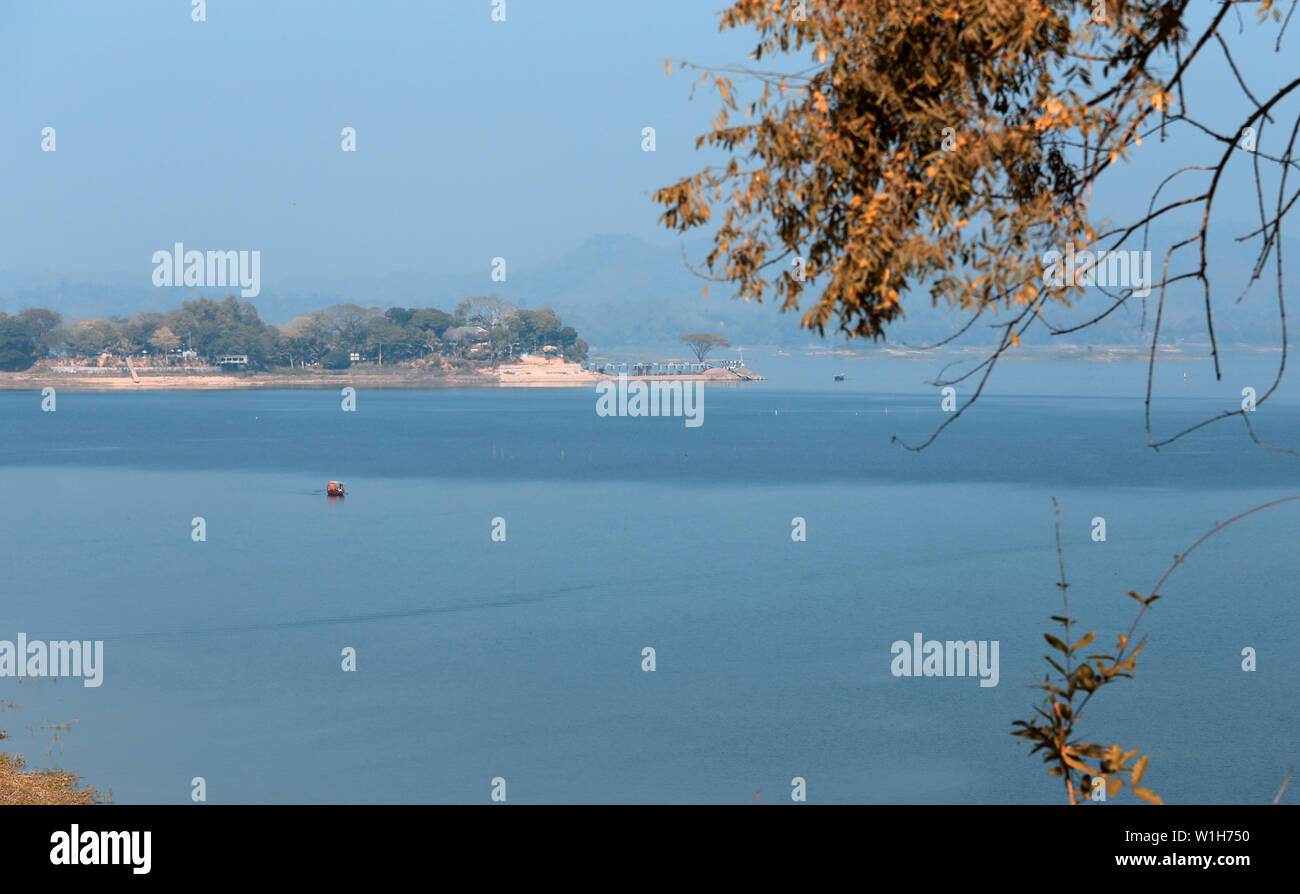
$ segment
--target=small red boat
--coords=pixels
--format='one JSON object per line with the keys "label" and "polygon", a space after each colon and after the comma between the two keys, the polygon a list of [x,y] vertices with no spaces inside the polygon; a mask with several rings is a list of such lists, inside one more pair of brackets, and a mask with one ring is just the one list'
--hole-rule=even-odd
{"label": "small red boat", "polygon": [[343,497],[345,494],[345,486],[343,482],[337,481],[329,481],[326,492],[329,497]]}

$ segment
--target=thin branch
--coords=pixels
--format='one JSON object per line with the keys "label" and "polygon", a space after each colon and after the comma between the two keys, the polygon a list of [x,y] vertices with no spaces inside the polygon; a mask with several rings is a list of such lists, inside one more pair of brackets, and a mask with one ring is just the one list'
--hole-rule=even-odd
{"label": "thin branch", "polygon": [[1283,783],[1272,803],[1276,805],[1280,803],[1281,798],[1288,785],[1294,770],[1294,764],[1288,771]]}
{"label": "thin branch", "polygon": [[[1161,588],[1177,568],[1184,564],[1190,554],[1211,537],[1244,518],[1266,509],[1278,507],[1284,503],[1300,500],[1300,495],[1291,495],[1256,506],[1230,518],[1225,522],[1216,522],[1215,527],[1206,532],[1182,553],[1175,555],[1173,563],[1156,584],[1149,596],[1145,599],[1126,636],[1124,646],[1118,650],[1113,663],[1117,665],[1122,661],[1132,642],[1132,638],[1142,618],[1152,603],[1162,595]],[[1097,689],[1087,694],[1074,714],[1076,721],[1080,718],[1085,707]]]}

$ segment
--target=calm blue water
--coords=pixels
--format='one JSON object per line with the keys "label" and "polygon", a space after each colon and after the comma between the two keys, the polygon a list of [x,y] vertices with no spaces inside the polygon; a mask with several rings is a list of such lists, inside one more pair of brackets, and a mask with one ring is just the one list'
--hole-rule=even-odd
{"label": "calm blue water", "polygon": [[[509,802],[741,802],[788,803],[791,777],[805,777],[810,802],[1035,802],[1060,800],[1057,782],[1008,730],[1032,712],[1050,615],[1060,613],[1050,496],[1060,498],[1073,613],[1108,646],[1134,615],[1126,589],[1150,590],[1172,559],[1218,520],[1300,488],[1297,459],[1252,446],[1238,421],[1216,424],[1155,455],[1145,444],[1138,398],[988,397],[919,455],[889,443],[892,434],[918,441],[944,418],[934,394],[871,393],[861,381],[836,390],[819,383],[708,389],[703,427],[687,429],[681,419],[597,418],[592,391],[363,391],[352,414],[332,391],[59,394],[57,413],[41,413],[36,393],[0,393],[0,538],[5,555],[0,638],[104,639],[104,686],[0,679],[0,724],[35,764],[69,766],[122,802],[188,802],[192,777],[206,778],[209,802],[488,802],[492,777],[506,778]],[[1267,802],[1295,759],[1299,616],[1295,588],[1300,504],[1255,516],[1210,540],[1172,579],[1142,627],[1150,637],[1137,674],[1094,700],[1085,726],[1097,740],[1151,753],[1147,783],[1169,802]],[[931,638],[1000,641],[1000,685],[982,689],[975,678],[893,678],[889,645],[918,631]],[[1256,414],[1261,438],[1300,447],[1300,406],[1285,398]],[[1165,400],[1162,428],[1222,409],[1223,398]],[[346,479],[350,496],[331,502],[320,493],[329,478]],[[1106,517],[1108,542],[1090,540],[1092,517]],[[1239,669],[1244,646],[1258,650],[1258,672]],[[806,518],[808,542],[791,542],[792,517]],[[357,649],[358,671],[342,672],[340,651]],[[507,542],[490,540],[492,518],[506,519]],[[206,519],[207,542],[190,540],[193,517]],[[640,670],[644,646],[657,650],[657,671]]]}

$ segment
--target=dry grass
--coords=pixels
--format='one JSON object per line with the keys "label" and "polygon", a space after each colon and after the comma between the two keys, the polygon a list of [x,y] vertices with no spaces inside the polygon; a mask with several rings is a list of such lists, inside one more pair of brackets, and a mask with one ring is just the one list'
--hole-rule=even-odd
{"label": "dry grass", "polygon": [[0,754],[0,805],[52,805],[103,804],[109,802],[95,788],[81,787],[77,777],[62,770],[30,771],[21,755]]}

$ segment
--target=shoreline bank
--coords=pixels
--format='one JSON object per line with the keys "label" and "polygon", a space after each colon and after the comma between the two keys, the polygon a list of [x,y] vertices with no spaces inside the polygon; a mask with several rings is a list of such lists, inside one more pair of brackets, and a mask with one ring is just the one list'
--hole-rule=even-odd
{"label": "shoreline bank", "polygon": [[[68,392],[116,392],[169,390],[184,391],[354,388],[371,390],[390,389],[592,387],[605,380],[617,381],[617,377],[586,371],[578,364],[555,360],[539,360],[466,372],[427,371],[400,367],[381,368],[366,367],[335,371],[319,370],[285,370],[231,373],[189,372],[178,370],[137,369],[138,381],[126,366],[78,372],[57,371],[45,365],[21,372],[0,373],[0,391],[41,391],[45,386]],[[725,384],[766,380],[750,370],[711,369],[702,374],[629,377],[639,381],[696,381]]]}

